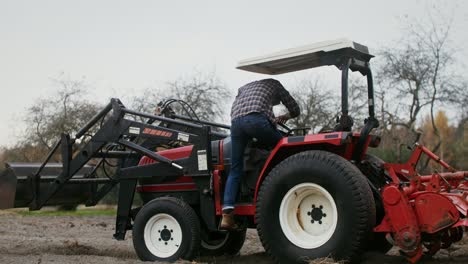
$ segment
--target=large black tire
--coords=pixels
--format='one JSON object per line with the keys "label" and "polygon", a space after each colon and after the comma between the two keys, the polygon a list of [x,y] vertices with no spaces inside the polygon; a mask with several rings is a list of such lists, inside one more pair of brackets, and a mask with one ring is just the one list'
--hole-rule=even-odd
{"label": "large black tire", "polygon": [[279,263],[306,263],[312,259],[332,256],[336,260],[342,260],[356,262],[360,260],[360,253],[364,250],[365,244],[375,220],[375,209],[372,193],[365,177],[352,163],[337,155],[323,151],[306,151],[291,156],[280,163],[271,171],[262,184],[258,195],[256,215],[257,227],[261,241],[266,251]]}
{"label": "large black tire", "polygon": [[139,258],[144,261],[167,261],[171,262],[180,259],[192,260],[198,252],[200,245],[200,224],[196,214],[192,208],[186,203],[179,199],[171,197],[164,197],[155,199],[143,206],[136,216],[133,229],[133,242],[135,250]]}
{"label": "large black tire", "polygon": [[387,184],[387,179],[385,175],[384,168],[383,166],[385,162],[381,159],[374,155],[370,154],[366,154],[361,162],[362,163],[358,166],[361,171],[378,190]]}
{"label": "large black tire", "polygon": [[[385,162],[376,156],[371,154],[366,154],[364,158],[359,167],[361,171],[366,176],[373,186],[373,193],[374,199],[376,206],[376,225],[379,225],[382,221],[385,215],[383,203],[380,193],[381,189],[386,185],[387,181],[384,170],[383,166]],[[373,251],[385,254],[394,246],[385,238],[386,233],[378,232],[380,233],[371,232],[369,237],[367,246],[365,251]]]}
{"label": "large black tire", "polygon": [[246,236],[246,230],[235,231],[225,232],[211,232],[207,231],[202,231],[201,240],[200,255],[205,256],[215,256],[228,255],[232,256],[238,254],[244,243]]}

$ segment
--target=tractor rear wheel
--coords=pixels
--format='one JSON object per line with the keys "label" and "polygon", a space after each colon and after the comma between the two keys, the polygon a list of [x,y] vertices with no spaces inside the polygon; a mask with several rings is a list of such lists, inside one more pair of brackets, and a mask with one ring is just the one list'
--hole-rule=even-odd
{"label": "tractor rear wheel", "polygon": [[371,190],[364,175],[351,163],[338,155],[323,151],[306,151],[291,156],[280,163],[272,170],[261,185],[257,201],[256,217],[258,233],[265,250],[279,263],[306,263],[312,259],[332,256],[335,260],[358,261],[375,221],[375,207]]}
{"label": "tractor rear wheel", "polygon": [[233,231],[225,232],[212,232],[205,230],[204,232],[202,229],[201,240],[200,255],[209,256],[233,255],[237,255],[242,247],[244,243],[246,236],[246,230]]}
{"label": "tractor rear wheel", "polygon": [[139,258],[144,261],[175,261],[181,258],[188,260],[192,260],[199,249],[200,245],[200,224],[196,214],[192,208],[186,203],[179,199],[171,197],[161,197],[153,200],[142,207],[136,216],[133,228],[133,242],[135,250]]}
{"label": "tractor rear wheel", "polygon": [[[385,174],[383,166],[385,162],[381,159],[374,155],[370,154],[366,154],[363,160],[359,166],[361,171],[368,179],[373,186],[372,190],[376,207],[376,225],[379,225],[382,221],[385,215],[385,213],[382,198],[380,192],[383,187],[387,184],[387,180]],[[368,240],[368,244],[365,251],[374,251],[385,254],[394,246],[386,239],[386,233],[378,232],[371,232]]]}

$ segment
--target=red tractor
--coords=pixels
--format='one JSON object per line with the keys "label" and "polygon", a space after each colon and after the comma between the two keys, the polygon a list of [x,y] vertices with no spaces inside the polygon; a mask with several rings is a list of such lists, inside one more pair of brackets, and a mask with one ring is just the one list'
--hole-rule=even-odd
{"label": "red tractor", "polygon": [[[234,212],[243,229],[228,232],[219,230],[224,183],[229,172],[231,143],[228,134],[220,132],[230,126],[200,120],[195,117],[189,106],[178,100],[166,101],[160,105],[160,115],[153,115],[129,110],[116,98],[72,138],[64,134],[42,165],[7,164],[8,168],[0,177],[0,189],[6,198],[0,203],[0,208],[27,207],[35,211],[45,205],[75,203],[94,205],[115,185],[119,185],[119,194],[115,238],[124,239],[127,230],[132,230],[134,247],[141,260],[173,261],[180,258],[189,260],[201,255],[237,254],[243,245],[247,228],[256,228],[264,248],[275,261],[282,263],[304,263],[311,259],[330,256],[338,260],[359,262],[361,253],[372,250],[386,252],[395,244],[410,262],[417,262],[423,254],[433,254],[461,239],[468,222],[468,196],[467,172],[455,170],[426,148],[416,144],[409,160],[403,164],[387,163],[367,153],[368,147],[377,148],[381,139],[370,132],[379,125],[374,115],[374,100],[373,81],[369,61],[373,57],[365,46],[346,40],[336,40],[284,51],[240,62],[238,69],[267,74],[278,74],[334,64],[342,73],[341,115],[334,130],[317,134],[306,134],[303,129],[284,129],[285,136],[271,152],[260,149],[252,139],[245,152],[245,171]],[[352,132],[353,120],[348,112],[348,70],[359,72],[367,78],[369,115],[360,133]],[[445,172],[422,176],[415,170],[423,153],[445,168]],[[107,165],[109,159],[117,159],[121,164],[108,179],[96,177],[96,170]],[[131,208],[135,191],[140,194],[144,203],[143,207]],[[49,164],[49,160],[60,147],[62,164]],[[77,147],[78,140],[99,124],[92,136]],[[172,110],[177,102],[188,115],[178,115]],[[90,159],[101,160],[92,166],[87,165]],[[131,116],[145,118],[146,122],[137,121]],[[58,167],[58,172],[51,176],[53,168]]]}

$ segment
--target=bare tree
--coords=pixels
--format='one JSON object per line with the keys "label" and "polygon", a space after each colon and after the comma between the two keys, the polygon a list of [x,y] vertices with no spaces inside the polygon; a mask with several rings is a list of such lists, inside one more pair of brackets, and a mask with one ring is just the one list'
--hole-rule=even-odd
{"label": "bare tree", "polygon": [[395,45],[386,48],[379,54],[383,60],[379,75],[382,85],[396,91],[391,99],[394,103],[393,110],[386,112],[393,128],[404,127],[414,135],[418,133],[416,123],[424,109],[428,110],[431,119],[432,129],[438,141],[434,146],[433,151],[437,152],[441,144],[441,140],[434,116],[437,107],[440,103],[457,101],[460,93],[463,89],[461,85],[462,78],[456,74],[456,70],[452,67],[456,62],[454,52],[451,48],[449,39],[451,24],[450,18],[444,17],[435,17],[429,12],[428,21],[411,23],[405,32],[405,36]]}
{"label": "bare tree", "polygon": [[231,96],[225,85],[221,83],[219,79],[213,74],[205,75],[201,74],[197,74],[188,79],[180,79],[169,83],[170,94],[176,98],[186,101],[193,109],[200,119],[205,120],[218,120],[222,118],[226,108],[225,106],[226,100]]}
{"label": "bare tree", "polygon": [[[176,80],[168,82],[165,88],[148,89],[140,96],[136,96],[131,99],[131,105],[134,109],[147,112],[153,112],[156,106],[161,100],[171,98],[185,101],[195,112],[199,119],[211,121],[220,121],[223,117],[227,108],[225,106],[231,95],[227,88],[217,77],[214,73],[203,74],[201,73],[194,73],[191,77],[185,78],[180,78]],[[181,110],[175,105],[176,110]]]}
{"label": "bare tree", "polygon": [[353,130],[360,131],[365,124],[364,120],[369,116],[368,107],[368,94],[367,96],[368,88],[367,83],[361,75],[359,78],[351,78],[349,84],[349,112],[352,117],[354,121],[354,126]]}
{"label": "bare tree", "polygon": [[58,88],[55,95],[44,97],[37,99],[33,105],[27,109],[25,120],[27,126],[24,132],[23,139],[14,147],[18,160],[31,161],[37,161],[41,160],[59,138],[61,133],[66,133],[73,134],[92,118],[100,110],[100,105],[84,99],[86,92],[86,84],[84,79],[76,80],[72,80],[61,75],[57,78],[51,80]]}
{"label": "bare tree", "polygon": [[336,105],[332,95],[328,92],[323,90],[323,86],[319,79],[306,79],[298,82],[297,86],[291,89],[291,93],[299,105],[301,112],[299,117],[289,120],[288,125],[292,127],[302,128],[309,127],[311,128],[310,132],[315,133],[324,128],[329,128],[334,125],[334,109]]}

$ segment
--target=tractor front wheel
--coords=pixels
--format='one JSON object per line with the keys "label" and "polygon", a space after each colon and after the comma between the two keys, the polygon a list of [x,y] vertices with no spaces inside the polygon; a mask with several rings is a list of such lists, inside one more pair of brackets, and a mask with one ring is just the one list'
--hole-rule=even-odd
{"label": "tractor front wheel", "polygon": [[323,151],[306,151],[291,156],[280,163],[271,171],[262,184],[257,201],[256,219],[259,236],[266,251],[280,263],[306,263],[312,259],[332,256],[335,260],[358,261],[360,254],[365,248],[366,241],[375,221],[375,207],[371,190],[363,174],[350,162],[335,154]]}
{"label": "tractor front wheel", "polygon": [[144,261],[174,261],[180,259],[192,260],[199,250],[200,244],[200,225],[196,214],[192,208],[182,200],[171,197],[164,197],[155,199],[143,206],[136,216],[133,228],[133,242],[135,250],[139,258]]}

